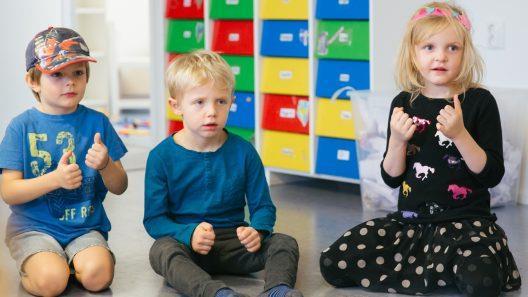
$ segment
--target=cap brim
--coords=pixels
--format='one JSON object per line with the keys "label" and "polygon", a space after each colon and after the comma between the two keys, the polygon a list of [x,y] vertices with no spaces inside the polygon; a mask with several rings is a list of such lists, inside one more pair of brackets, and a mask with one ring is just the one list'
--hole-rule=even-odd
{"label": "cap brim", "polygon": [[40,64],[36,64],[36,66],[35,67],[43,73],[47,74],[51,74],[61,70],[70,65],[83,62],[97,62],[97,60],[96,59],[89,56],[78,56],[78,57],[71,59],[68,61],[60,64],[56,66],[51,69],[46,69],[41,67]]}

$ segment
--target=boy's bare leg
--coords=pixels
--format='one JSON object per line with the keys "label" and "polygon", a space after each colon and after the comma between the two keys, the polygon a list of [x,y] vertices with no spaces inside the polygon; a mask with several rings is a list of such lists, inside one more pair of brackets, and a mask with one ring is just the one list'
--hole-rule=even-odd
{"label": "boy's bare leg", "polygon": [[37,296],[56,296],[61,294],[67,287],[70,271],[66,260],[57,254],[52,252],[39,252],[29,257],[22,266],[22,270],[24,273],[21,280],[23,287],[30,293]]}
{"label": "boy's bare leg", "polygon": [[107,248],[99,246],[94,246],[84,249],[76,254],[73,259],[73,263],[75,270],[75,277],[88,291],[97,292],[108,288],[112,282],[114,274],[114,261],[111,254]]}

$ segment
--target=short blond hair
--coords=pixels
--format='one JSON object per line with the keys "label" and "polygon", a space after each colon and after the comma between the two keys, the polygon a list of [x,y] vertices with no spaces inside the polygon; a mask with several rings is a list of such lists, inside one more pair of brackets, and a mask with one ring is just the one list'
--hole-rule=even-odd
{"label": "short blond hair", "polygon": [[[31,67],[27,72],[27,74],[32,82],[36,82],[36,83],[40,84],[40,80],[42,75],[42,72],[35,67]],[[90,67],[88,63],[87,62],[83,62],[86,66],[86,72],[87,82],[89,81],[90,73]],[[38,93],[33,90],[31,90],[35,98],[40,102],[40,97]]]}
{"label": "short blond hair", "polygon": [[[424,87],[424,81],[418,70],[416,58],[415,46],[426,39],[451,26],[463,42],[462,64],[460,72],[454,80],[454,84],[458,91],[465,91],[470,88],[479,86],[483,76],[484,68],[483,61],[473,44],[470,31],[463,26],[452,14],[465,15],[466,11],[455,5],[442,2],[431,2],[419,8],[413,15],[407,25],[405,33],[400,48],[397,60],[395,77],[396,83],[401,90],[411,93],[411,102],[416,98]],[[416,14],[425,8],[438,8],[448,13],[450,16],[443,16],[431,15],[423,18],[413,19]]]}
{"label": "short blond hair", "polygon": [[170,97],[176,100],[180,100],[185,92],[192,88],[205,85],[213,81],[214,86],[222,90],[226,90],[228,94],[232,97],[235,82],[233,72],[225,60],[221,56],[214,52],[207,50],[199,50],[176,57],[166,70],[166,83]]}

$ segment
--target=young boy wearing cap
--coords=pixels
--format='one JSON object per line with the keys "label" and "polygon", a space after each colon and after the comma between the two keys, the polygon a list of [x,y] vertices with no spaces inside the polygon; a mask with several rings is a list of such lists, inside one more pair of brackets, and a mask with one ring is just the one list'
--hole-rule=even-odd
{"label": "young boy wearing cap", "polygon": [[108,191],[119,195],[127,189],[127,176],[119,160],[127,150],[105,115],[79,104],[84,95],[89,76],[88,62],[94,62],[82,37],[72,29],[51,27],[35,35],[26,49],[26,82],[37,99],[36,106],[15,117],[7,127],[0,149],[1,195],[12,211],[7,224],[6,243],[19,270],[23,287],[30,293],[39,296],[55,296],[63,292],[67,285],[71,270],[75,272],[75,277],[88,291],[99,291],[108,287],[113,280],[114,258],[106,242],[110,224],[102,204]]}
{"label": "young boy wearing cap", "polygon": [[[148,233],[156,240],[151,248],[149,257],[152,268],[166,279],[168,283],[181,293],[194,297],[239,297],[246,296],[231,289],[222,281],[212,279],[210,274],[245,274],[265,269],[264,291],[259,297],[302,297],[302,292],[293,289],[296,280],[299,252],[296,240],[288,235],[273,232],[276,216],[276,209],[271,199],[262,163],[254,147],[248,142],[224,129],[233,98],[234,77],[229,65],[217,54],[206,49],[179,56],[167,69],[166,82],[170,96],[169,103],[174,112],[183,116],[184,129],[166,138],[150,152],[147,162],[145,177],[145,208],[144,225]],[[247,202],[249,213],[249,224],[245,220],[244,209]]]}

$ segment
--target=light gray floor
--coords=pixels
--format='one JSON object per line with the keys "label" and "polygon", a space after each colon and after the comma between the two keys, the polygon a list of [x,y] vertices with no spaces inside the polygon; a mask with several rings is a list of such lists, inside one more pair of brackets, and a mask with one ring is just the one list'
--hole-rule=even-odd
{"label": "light gray floor", "polygon": [[[351,296],[394,296],[394,294],[376,294],[357,289],[336,289],[325,283],[320,274],[318,262],[320,251],[325,248],[347,229],[368,219],[383,215],[383,213],[363,213],[357,186],[311,179],[307,179],[286,184],[272,186],[271,192],[278,209],[278,219],[276,231],[292,235],[297,239],[301,250],[297,287],[303,291],[306,296],[326,296],[330,297]],[[110,290],[97,294],[91,294],[81,289],[76,284],[70,284],[64,296],[178,296],[175,291],[166,285],[163,280],[151,270],[148,261],[148,251],[152,241],[145,232],[141,222],[143,215],[143,186],[144,171],[140,169],[129,172],[129,189],[123,197],[109,195],[104,204],[113,226],[109,242],[117,258],[115,278]],[[509,243],[523,277],[526,281],[528,262],[528,223],[528,206],[511,206],[496,210],[500,224],[506,231],[509,236]],[[0,274],[5,270],[5,275],[0,275],[1,279],[12,287],[8,289],[0,289],[0,296],[30,296],[21,288],[14,263],[6,253],[4,244],[0,244]],[[258,274],[247,277],[218,277],[242,292],[255,296],[260,292],[263,283]],[[0,203],[0,233],[4,232],[9,209],[4,203]],[[455,290],[450,289],[439,292],[433,296],[459,296]],[[505,294],[505,296],[528,296],[525,289],[525,294],[521,291]]]}

